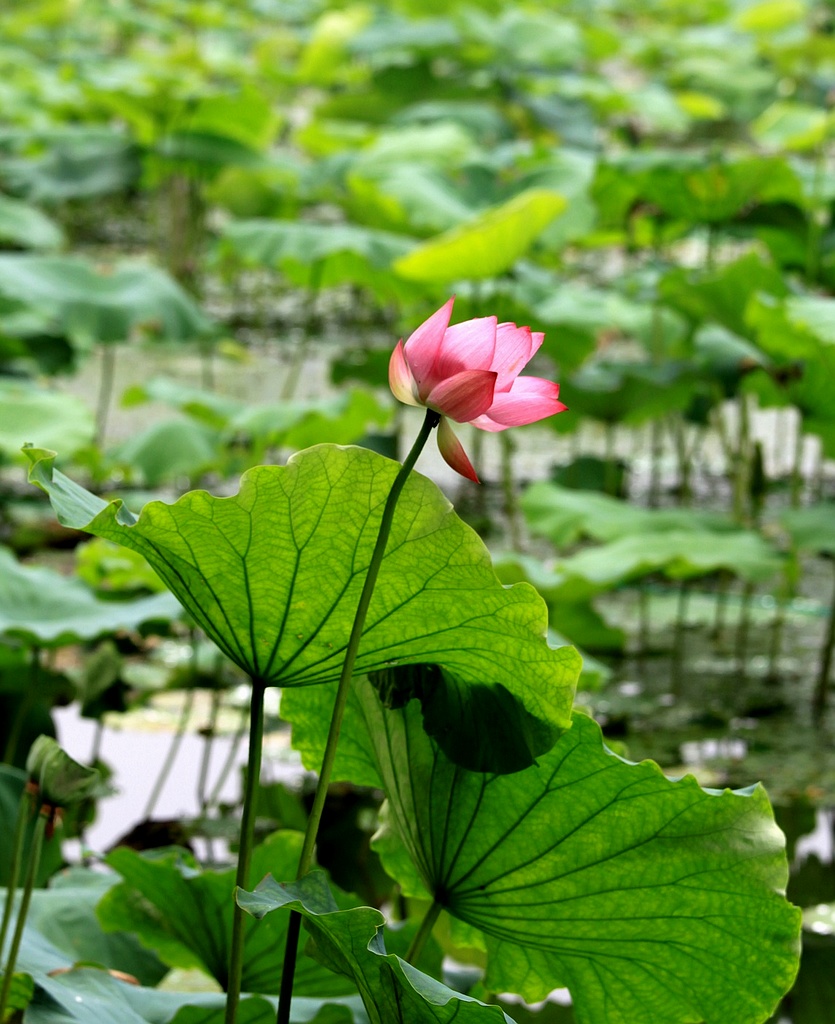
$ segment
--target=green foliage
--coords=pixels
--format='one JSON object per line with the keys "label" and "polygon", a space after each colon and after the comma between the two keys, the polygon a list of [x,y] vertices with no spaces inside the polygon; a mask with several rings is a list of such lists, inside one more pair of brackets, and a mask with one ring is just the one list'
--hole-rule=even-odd
{"label": "green foliage", "polygon": [[11,297],[26,296],[27,303],[44,307],[55,320],[57,326],[78,344],[125,342],[138,328],[150,335],[176,341],[195,340],[210,331],[210,323],[185,292],[164,272],[145,264],[125,264],[103,274],[85,260],[75,257],[56,257],[0,254],[0,293]]}
{"label": "green foliage", "polygon": [[317,957],[332,970],[351,979],[362,995],[363,1002],[372,1024],[432,1024],[496,1022],[512,1023],[498,1007],[491,1007],[453,991],[392,954],[388,954],[381,939],[384,916],[372,908],[362,907],[342,912],[331,894],[324,875],[315,873],[296,883],[279,884],[270,876],[253,892],[237,891],[238,904],[260,919],[279,909],[292,909],[301,913],[316,942]]}
{"label": "green foliage", "polygon": [[[626,1021],[651,1010],[653,1020],[760,1021],[793,978],[798,916],[782,895],[785,879],[781,837],[761,789],[739,794],[705,792],[690,778],[675,782],[665,779],[654,764],[630,765],[603,748],[597,726],[582,715],[539,765],[515,776],[463,775],[446,762],[429,740],[417,735],[415,712],[384,716],[366,696],[363,707],[390,805],[389,827],[417,866],[424,886],[452,914],[485,933],[488,951],[487,985],[496,990],[514,989],[532,1000],[541,998],[558,982],[571,988],[578,1022]],[[754,947],[746,920],[752,916],[769,923]],[[694,941],[702,953],[696,965],[689,950]],[[710,938],[717,929],[723,934],[721,944]],[[753,980],[753,958],[762,958]],[[409,777],[408,788],[394,781]],[[704,976],[694,985],[694,972]]]}
{"label": "green foliage", "polygon": [[73,454],[92,440],[94,432],[94,418],[84,402],[73,396],[44,389],[30,382],[0,378],[0,456],[6,459],[18,458],[21,446],[28,443],[49,447],[54,444],[65,445],[68,452]]}
{"label": "green foliage", "polygon": [[[385,500],[395,476],[397,465],[364,449],[320,446],[293,457],[286,467],[261,466],[245,475],[235,498],[214,498],[204,492],[192,492],[171,505],[152,501],[136,519],[119,501],[108,505],[53,469],[53,454],[30,449],[32,480],[49,493],[61,521],[141,552],[213,641],[249,675],[273,685],[302,686],[336,679]],[[533,589],[523,585],[506,590],[499,585],[482,542],[456,517],[435,485],[419,475],[411,475],[397,508],[392,534],[374,594],[356,666],[358,672],[410,663],[440,664],[461,683],[503,687],[550,730],[567,724],[579,663],[571,649],[551,650],[545,640],[545,608]],[[446,624],[443,633],[435,631],[439,617]]]}
{"label": "green foliage", "polygon": [[0,241],[13,244],[22,248],[43,249],[47,250],[61,248],[65,240],[61,229],[48,217],[35,207],[17,200],[4,196],[0,196]]}
{"label": "green foliage", "polygon": [[540,189],[532,189],[521,193],[506,203],[488,210],[446,233],[423,244],[394,262],[394,269],[408,280],[449,282],[460,279],[478,279],[496,276],[507,270],[519,259],[554,218],[565,209],[566,200],[557,193]]}
{"label": "green foliage", "polygon": [[83,640],[88,640],[121,630],[135,630],[141,625],[153,622],[168,622],[182,614],[179,605],[168,593],[126,601],[104,601],[96,597],[84,583],[46,568],[22,566],[7,549],[0,548],[0,635],[17,638],[30,646],[56,647]]}
{"label": "green foliage", "polygon": [[[408,893],[433,896],[448,912],[485,934],[488,952],[488,988],[514,991],[536,1001],[560,983],[571,988],[579,1021],[623,1022],[652,1007],[653,1021],[761,1021],[793,977],[799,916],[783,897],[786,874],[782,840],[762,789],[722,794],[701,790],[692,778],[671,782],[650,761],[634,766],[614,756],[602,744],[598,726],[581,714],[539,765],[505,776],[463,772],[449,762],[423,730],[419,706],[413,702],[400,711],[385,711],[369,683],[360,683],[344,724],[341,769],[367,784],[382,784],[389,800],[388,827],[377,843],[384,862]],[[314,691],[299,691],[292,696],[293,741],[314,760],[324,738],[316,719]],[[769,921],[752,946],[748,920]],[[701,951],[695,963],[691,956],[693,942]],[[693,971],[703,974],[702,982],[692,985]],[[718,928],[723,936],[720,944],[711,937]]]}
{"label": "green foliage", "polygon": [[[232,908],[228,897],[234,886],[235,871],[199,871],[191,856],[184,850],[172,849],[142,855],[126,848],[112,851],[107,862],[124,880],[109,890],[98,906],[97,915],[106,932],[130,930],[168,966],[201,969],[226,988],[232,925]],[[245,958],[244,991],[276,992],[280,981],[281,960],[286,928],[274,918],[261,924],[249,921],[244,940]],[[279,831],[254,850],[250,877],[253,883],[271,871],[280,877],[294,876],[302,838],[300,833]],[[305,957],[297,968],[296,985],[300,995],[321,997],[351,993],[353,987]]]}

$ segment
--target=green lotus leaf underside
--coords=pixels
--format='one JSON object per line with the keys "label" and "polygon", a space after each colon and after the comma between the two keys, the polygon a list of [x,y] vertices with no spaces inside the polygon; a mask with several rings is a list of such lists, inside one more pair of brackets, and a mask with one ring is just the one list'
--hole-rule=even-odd
{"label": "green lotus leaf underside", "polygon": [[783,896],[788,871],[783,841],[762,787],[720,792],[702,790],[692,777],[668,780],[653,762],[628,763],[606,750],[597,723],[581,714],[538,765],[512,775],[473,773],[449,762],[423,729],[416,701],[399,711],[384,710],[371,684],[361,679],[356,686],[388,802],[387,826],[377,845],[388,869],[412,895],[429,893],[455,917],[484,933],[488,954],[487,989],[517,992],[533,1002],[560,985],[571,989],[578,1024],[693,1024],[762,1024],[791,984],[797,968],[800,914]]}
{"label": "green lotus leaf underside", "polygon": [[[189,492],[172,504],[152,501],[135,517],[121,501],[105,502],[54,469],[54,452],[27,448],[32,465],[29,479],[47,492],[61,523],[115,541],[142,554],[216,645],[253,678],[270,685],[290,687],[330,682],[338,677],[386,499],[400,465],[363,448],[320,445],[294,455],[285,467],[259,466],[244,474],[237,495],[219,498],[202,491]],[[520,700],[527,712],[557,731],[568,726],[580,659],[571,647],[551,649],[546,640],[547,610],[540,596],[526,583],[504,588],[494,573],[488,551],[476,534],[457,517],[448,501],[431,481],[413,472],[401,494],[356,661],[356,673],[408,664],[437,664],[460,684],[499,685]]]}
{"label": "green lotus leaf underside", "polygon": [[280,884],[270,875],[252,892],[238,891],[238,905],[259,918],[279,909],[295,910],[302,914],[316,944],[316,957],[335,971],[351,978],[357,986],[372,1024],[513,1024],[503,1011],[456,992],[415,968],[394,954],[388,954],[382,941],[383,915],[375,908],[363,907],[340,911],[332,896],[324,874],[317,871],[294,883]]}

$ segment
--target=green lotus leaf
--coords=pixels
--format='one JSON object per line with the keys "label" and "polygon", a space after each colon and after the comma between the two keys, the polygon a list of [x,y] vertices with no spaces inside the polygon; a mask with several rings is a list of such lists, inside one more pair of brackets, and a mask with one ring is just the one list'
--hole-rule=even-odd
{"label": "green lotus leaf", "polygon": [[[110,853],[108,862],[124,879],[104,896],[97,911],[102,926],[109,931],[132,931],[169,966],[204,970],[226,988],[233,918],[230,894],[234,887],[235,871],[199,871],[187,851],[173,848],[143,855],[124,847]],[[270,993],[279,991],[286,928],[276,918],[261,924],[249,919],[245,932],[243,991]],[[254,850],[250,878],[253,883],[272,871],[280,877],[292,877],[296,872],[302,839],[301,833],[287,831],[275,833]],[[300,957],[296,975],[296,991],[302,995],[325,997],[353,993],[352,986],[306,957]]]}
{"label": "green lotus leaf", "polygon": [[44,802],[59,807],[67,807],[84,801],[101,791],[102,781],[98,770],[80,764],[68,755],[52,737],[40,735],[32,745],[27,758],[26,769],[30,778],[38,783],[40,795]]}
{"label": "green lotus leaf", "polygon": [[103,601],[96,597],[88,587],[79,580],[66,577],[48,568],[21,565],[8,549],[0,547],[0,636],[13,636],[37,646],[61,646],[81,640],[90,640],[107,633],[135,629],[146,622],[159,621],[168,622],[179,617],[182,611],[177,601],[168,592],[126,601]]}
{"label": "green lotus leaf", "polygon": [[779,519],[789,534],[793,546],[798,549],[835,556],[835,505],[831,502],[823,502],[803,508],[785,510]]}
{"label": "green lotus leaf", "polygon": [[45,446],[59,443],[70,455],[91,442],[95,432],[94,417],[84,402],[74,396],[42,388],[32,383],[13,379],[2,379],[0,383],[0,458],[8,457],[19,459],[20,449],[25,442]]}
{"label": "green lotus leaf", "polygon": [[38,209],[19,200],[0,195],[0,241],[13,243],[26,248],[49,250],[60,248],[64,242],[63,232],[57,224]]}
{"label": "green lotus leaf", "polygon": [[165,340],[192,340],[211,331],[210,323],[183,289],[165,272],[149,265],[125,262],[108,273],[101,272],[88,261],[75,257],[0,253],[0,294],[14,298],[24,295],[29,303],[50,310],[63,331],[81,344],[126,342],[134,329],[141,326]]}
{"label": "green lotus leaf", "polygon": [[[488,954],[486,985],[492,991],[518,991],[531,1002],[564,985],[571,990],[578,1024],[628,1024],[640,1020],[661,1024],[761,1024],[790,985],[797,969],[800,914],[783,897],[788,872],[783,840],[762,787],[724,793],[702,790],[692,777],[668,780],[654,763],[629,764],[606,750],[596,723],[581,714],[539,765],[513,775],[469,773],[450,763],[423,730],[415,702],[400,711],[385,711],[369,683],[359,682],[357,691],[388,799],[388,832],[378,848],[389,870],[396,871],[403,858],[389,853],[405,848],[425,888],[450,914],[484,933]],[[414,873],[400,882],[413,891]]]}
{"label": "green lotus leaf", "polygon": [[528,189],[501,205],[493,207],[443,234],[429,240],[395,262],[394,270],[407,279],[432,282],[446,282],[463,279],[475,279],[495,276],[509,269],[529,248],[546,227],[566,208],[567,202],[559,193],[544,189]]}
{"label": "green lotus leaf", "polygon": [[[172,504],[150,502],[137,519],[118,501],[107,504],[53,469],[54,453],[29,449],[31,480],[48,492],[61,522],[116,541],[143,554],[209,636],[243,671],[269,685],[300,686],[337,679],[385,503],[399,465],[364,449],[321,445],[292,456],[286,467],[260,466],[243,475],[239,494],[225,499],[193,491]],[[434,483],[413,472],[399,500],[356,662],[356,673],[408,664],[437,664],[462,684],[502,686],[553,733],[568,724],[580,659],[571,648],[551,649],[546,640],[546,606],[530,585],[500,586],[486,549],[475,533],[459,520]]]}
{"label": "green lotus leaf", "polygon": [[728,531],[735,526],[729,518],[721,513],[695,510],[690,508],[654,509],[643,508],[599,492],[572,489],[541,481],[530,486],[522,496],[521,505],[530,528],[538,534],[547,537],[557,548],[572,544],[582,537],[590,537],[596,540],[609,541],[635,533],[664,532],[686,529]]}
{"label": "green lotus leaf", "polygon": [[252,892],[238,890],[237,899],[240,906],[259,919],[278,909],[295,910],[302,914],[315,941],[318,958],[333,970],[352,979],[361,993],[371,1024],[450,1024],[513,1023],[498,1007],[491,1007],[458,993],[419,971],[394,954],[388,954],[382,941],[383,914],[373,908],[363,907],[341,912],[334,900],[323,873],[314,871],[299,882],[280,885],[271,875]]}

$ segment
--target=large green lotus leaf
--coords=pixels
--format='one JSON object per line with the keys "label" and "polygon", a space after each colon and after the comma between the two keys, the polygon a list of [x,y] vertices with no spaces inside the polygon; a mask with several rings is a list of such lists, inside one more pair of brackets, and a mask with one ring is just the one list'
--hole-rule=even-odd
{"label": "large green lotus leaf", "polygon": [[459,169],[478,162],[484,154],[471,135],[459,125],[447,121],[424,125],[410,125],[381,130],[370,143],[352,155],[351,169],[362,176],[373,175],[383,167],[408,166],[413,163],[426,167],[433,167],[447,174],[453,173]]}
{"label": "large green lotus leaf", "polygon": [[365,218],[372,216],[384,226],[396,231],[414,232],[421,235],[433,234],[450,229],[473,216],[476,211],[464,199],[453,183],[439,171],[430,167],[394,165],[380,167],[374,174],[370,168],[362,176],[353,172],[348,175],[347,183],[351,191],[352,207],[361,208]]}
{"label": "large green lotus leaf", "polygon": [[780,517],[780,521],[790,535],[793,546],[798,549],[835,556],[835,504],[831,502],[823,502],[809,507],[785,510]]}
{"label": "large green lotus leaf", "polygon": [[[394,261],[413,248],[414,240],[405,236],[352,224],[319,224],[310,222],[254,219],[232,222],[224,228],[219,251],[232,253],[247,264],[286,270],[303,268],[302,283],[307,284],[311,276],[311,264],[324,263],[323,273],[327,274],[329,261],[338,256],[350,255],[354,259],[343,266],[388,271]],[[322,284],[341,283],[330,279]],[[350,276],[343,279],[352,283],[354,278]]]}
{"label": "large green lotus leaf", "polygon": [[[530,292],[528,298],[533,318],[539,324],[582,332],[594,339],[611,337],[613,329],[629,339],[637,338],[650,350],[655,350],[661,340],[665,351],[676,351],[685,335],[686,326],[681,316],[670,308],[637,301],[611,289],[594,288],[548,278],[537,281],[534,277],[526,289]],[[562,339],[560,334],[552,334],[550,348],[547,334],[545,344],[549,354],[562,366]]]}
{"label": "large green lotus leaf", "polygon": [[800,913],[783,897],[788,872],[783,840],[762,787],[724,793],[702,790],[692,777],[668,780],[654,763],[629,764],[604,746],[598,725],[581,714],[537,767],[506,776],[465,772],[448,762],[423,730],[415,703],[398,712],[384,710],[368,683],[357,687],[389,802],[388,830],[379,850],[393,871],[402,860],[388,852],[405,846],[425,888],[451,914],[484,933],[488,954],[486,985],[492,991],[516,991],[532,1002],[560,985],[571,989],[578,1024],[694,1024],[761,1024],[790,985],[797,968]]}
{"label": "large green lotus leaf", "polygon": [[556,192],[544,189],[528,189],[505,203],[482,212],[472,219],[425,243],[394,263],[395,271],[407,279],[431,282],[446,282],[464,279],[477,279],[496,276],[507,270],[523,255],[542,232],[567,206],[565,198]]}
{"label": "large green lotus leaf", "polygon": [[[225,499],[193,491],[171,505],[152,501],[136,519],[119,501],[107,504],[53,469],[54,453],[27,449],[32,462],[31,480],[48,492],[61,521],[142,552],[214,642],[248,674],[271,685],[293,686],[326,682],[337,678],[386,499],[399,465],[366,449],[321,445],[292,456],[286,467],[260,466],[243,475],[239,494]],[[482,541],[456,515],[434,483],[413,472],[401,493],[356,662],[356,673],[414,663],[437,664],[464,683],[502,685],[540,720],[556,730],[568,724],[579,659],[570,648],[553,650],[546,644],[546,607],[531,586],[504,588],[499,584]]]}
{"label": "large green lotus leaf", "polygon": [[654,572],[661,572],[673,579],[693,578],[722,570],[731,572],[751,582],[762,582],[774,576],[782,566],[782,558],[775,548],[754,531],[738,530],[722,532],[695,529],[658,532],[651,530],[641,533],[634,533],[605,544],[587,549],[559,562],[560,573],[583,578],[601,589]]}
{"label": "large green lotus leaf", "polygon": [[138,147],[126,134],[109,127],[67,124],[40,134],[38,141],[42,150],[42,156],[11,158],[4,162],[4,179],[32,201],[52,203],[75,199],[88,199],[123,191],[138,181],[141,171]]}
{"label": "large green lotus leaf", "polygon": [[[240,444],[243,440],[259,454],[268,447],[284,446],[299,450],[327,440],[332,443],[349,444],[364,436],[369,429],[378,429],[387,425],[392,415],[390,403],[381,401],[369,391],[357,388],[342,389],[338,395],[322,399],[253,404],[162,378],[154,378],[145,384],[132,387],[123,397],[123,405],[132,406],[150,400],[161,401],[185,413],[199,423],[222,432],[221,437],[228,443]],[[164,454],[147,452],[163,467],[171,459]],[[120,448],[119,452],[132,451],[139,439],[133,439]],[[200,466],[199,460],[184,464],[187,471]],[[203,435],[209,442],[212,434],[194,434],[196,441]],[[205,449],[199,443],[194,450],[199,456]],[[153,437],[147,431],[138,437]]]}
{"label": "large green lotus leaf", "polygon": [[807,331],[819,339],[822,344],[829,346],[835,345],[835,299],[826,297],[805,295],[791,297],[786,300],[785,307],[788,318],[791,324],[799,329]]}
{"label": "large green lotus leaf", "polygon": [[387,953],[382,938],[382,930],[385,920],[379,911],[369,907],[341,911],[334,900],[324,875],[316,871],[297,883],[280,884],[270,876],[252,892],[237,891],[238,904],[259,919],[278,909],[294,910],[302,914],[316,942],[317,957],[333,970],[350,978],[357,986],[372,1024],[478,1024],[490,1022],[513,1023],[498,1007],[491,1007],[453,991],[410,965],[396,955]]}
{"label": "large green lotus leaf", "polygon": [[692,223],[716,223],[728,220],[750,205],[780,198],[801,199],[800,184],[785,159],[757,156],[730,162],[702,162],[698,167],[660,167],[648,172],[644,180],[643,196],[670,216]]}
{"label": "large green lotus leaf", "polygon": [[733,529],[735,525],[724,514],[679,508],[667,509],[646,509],[599,492],[571,489],[542,481],[531,485],[522,495],[521,506],[530,528],[537,533],[548,538],[557,547],[567,546],[584,537],[605,541],[613,540],[637,532],[681,530],[691,529],[723,531]]}
{"label": "large green lotus leaf", "polygon": [[201,422],[183,418],[175,418],[156,423],[137,433],[115,447],[110,455],[116,462],[123,465],[147,487],[155,488],[168,481],[181,477],[195,480],[221,462],[220,436],[217,431]]}
{"label": "large green lotus leaf", "polygon": [[39,931],[75,962],[83,962],[125,972],[135,977],[144,985],[156,985],[168,970],[155,955],[141,945],[135,937],[125,932],[104,932],[95,915],[96,904],[118,880],[115,875],[74,866],[54,876],[48,889],[36,889],[33,893],[26,925]]}
{"label": "large green lotus leaf", "polygon": [[759,291],[780,298],[788,293],[783,275],[754,251],[734,261],[700,275],[680,269],[667,272],[660,284],[660,292],[664,300],[675,306],[695,323],[710,320],[722,325],[735,334],[744,337],[750,334],[750,326],[745,317],[745,310],[748,300]]}
{"label": "large green lotus leaf", "polygon": [[511,6],[502,8],[500,13],[494,18],[474,7],[468,10],[467,27],[478,42],[495,50],[495,60],[500,67],[575,68],[587,58],[582,30],[575,20],[563,16],[549,9],[528,10]]}
{"label": "large green lotus leaf", "polygon": [[284,446],[298,450],[324,442],[347,444],[357,441],[370,430],[385,427],[392,418],[391,403],[382,403],[369,391],[354,388],[329,398],[305,401],[287,401],[279,403],[249,406],[230,419],[227,429],[229,439],[246,439],[259,453],[270,447]]}
{"label": "large green lotus leaf", "polygon": [[[214,993],[175,992],[136,986],[110,976],[106,971],[77,968],[54,977],[37,977],[35,996],[26,1013],[27,1024],[167,1024],[170,1020],[182,1024],[220,1024],[224,1019],[225,995]],[[299,998],[293,1009],[291,1024],[366,1024],[358,998],[336,1000]],[[238,1024],[260,1024],[275,1020],[275,1008],[264,998],[245,998],[239,1003]]]}
{"label": "large green lotus leaf", "polygon": [[805,151],[817,148],[832,134],[833,122],[826,108],[784,100],[778,100],[766,109],[751,125],[751,131],[756,141],[766,148],[785,151]]}
{"label": "large green lotus leaf", "polygon": [[9,379],[0,379],[0,457],[18,458],[22,445],[28,443],[46,447],[58,444],[69,453],[73,453],[92,441],[95,431],[94,417],[84,402],[74,396],[40,388],[32,383]]}
{"label": "large green lotus leaf", "polygon": [[28,303],[50,309],[64,331],[80,343],[109,343],[126,341],[135,328],[140,327],[165,340],[192,340],[210,331],[210,323],[182,288],[165,272],[149,265],[124,263],[108,273],[100,272],[90,263],[77,257],[0,254],[0,293],[13,298],[24,296]]}
{"label": "large green lotus leaf", "polygon": [[[526,581],[534,585],[548,605],[550,626],[549,634],[554,642],[575,644],[584,661],[577,688],[584,691],[595,690],[612,674],[608,667],[587,654],[584,648],[603,653],[623,652],[626,642],[626,634],[622,629],[609,625],[593,605],[590,597],[595,596],[596,590],[575,579],[567,579],[543,565],[542,561],[529,556],[508,553],[497,557],[494,563],[498,577],[506,584]],[[573,600],[569,597],[572,584],[579,591],[591,591],[590,596],[581,596]]]}
{"label": "large green lotus leaf", "polygon": [[142,383],[132,386],[122,394],[121,405],[125,408],[132,408],[145,402],[156,401],[164,403],[216,429],[224,427],[232,417],[248,407],[245,401],[179,382],[167,377],[154,377]]}
{"label": "large green lotus leaf", "polygon": [[[563,419],[575,420],[582,415],[593,417],[607,423],[621,423],[636,426],[671,412],[685,410],[691,403],[695,386],[698,382],[694,367],[690,363],[670,360],[660,364],[629,361],[618,363],[600,361],[585,364],[565,382],[566,392],[571,394],[573,411],[577,416]],[[576,428],[573,423],[561,424],[555,419],[552,426],[559,431]],[[558,336],[554,347],[559,348]]]}
{"label": "large green lotus leaf", "polygon": [[[289,1024],[369,1024],[359,996],[325,999],[319,999],[294,995]],[[205,1004],[199,1007],[190,1005],[182,1008],[171,1020],[171,1024],[224,1024],[225,1018],[224,1005],[217,999],[212,1002],[205,1000]],[[244,998],[239,1005],[237,1015],[237,1024],[274,1024],[276,1017],[275,1003],[260,997]]]}
{"label": "large green lotus leaf", "polygon": [[26,248],[47,250],[60,248],[64,242],[64,236],[59,226],[37,208],[21,201],[0,195],[0,241],[17,245]]}
{"label": "large green lotus leaf", "polygon": [[[186,851],[174,849],[143,855],[124,847],[108,855],[108,862],[124,879],[104,896],[97,911],[102,926],[109,931],[132,931],[169,966],[202,969],[226,989],[233,918],[230,896],[235,884],[235,871],[199,871]],[[243,987],[244,991],[270,993],[279,991],[286,927],[275,918],[262,924],[249,920],[245,929]],[[254,849],[250,877],[253,884],[271,872],[280,877],[295,877],[302,840],[302,833],[278,832]],[[295,987],[299,994],[325,996],[352,993],[351,986],[306,957],[301,957],[297,966]]]}
{"label": "large green lotus leaf", "polygon": [[190,133],[207,133],[235,140],[242,145],[258,150],[266,149],[273,140],[278,124],[275,105],[254,88],[246,86],[235,93],[226,89],[214,95],[201,97],[186,116],[177,121],[179,128]]}
{"label": "large green lotus leaf", "polygon": [[33,646],[57,647],[123,630],[134,630],[144,623],[155,621],[168,622],[181,616],[182,610],[178,602],[168,593],[126,601],[104,601],[97,598],[86,585],[75,579],[66,577],[48,568],[22,566],[8,549],[0,547],[0,635],[18,637]]}
{"label": "large green lotus leaf", "polygon": [[758,346],[777,362],[784,363],[799,360],[815,360],[820,356],[821,340],[802,318],[798,321],[790,316],[787,304],[770,295],[759,294],[751,297],[745,309],[745,320],[749,327],[749,333],[753,332]]}

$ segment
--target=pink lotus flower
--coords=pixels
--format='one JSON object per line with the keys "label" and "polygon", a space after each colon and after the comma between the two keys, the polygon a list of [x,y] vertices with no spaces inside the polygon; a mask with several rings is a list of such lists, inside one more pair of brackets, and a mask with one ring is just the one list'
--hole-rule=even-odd
{"label": "pink lotus flower", "polygon": [[441,415],[438,431],[438,444],[443,458],[456,472],[478,483],[478,478],[462,446],[448,422],[469,423],[486,431],[501,431],[513,426],[532,423],[565,410],[566,406],[558,401],[559,384],[540,378],[518,376],[541,345],[545,334],[509,323],[497,323],[497,317],[476,318],[449,327],[454,298],[449,301],[418,327],[405,343],[401,339],[392,354],[389,366],[389,383],[395,398],[406,404],[425,407]]}

